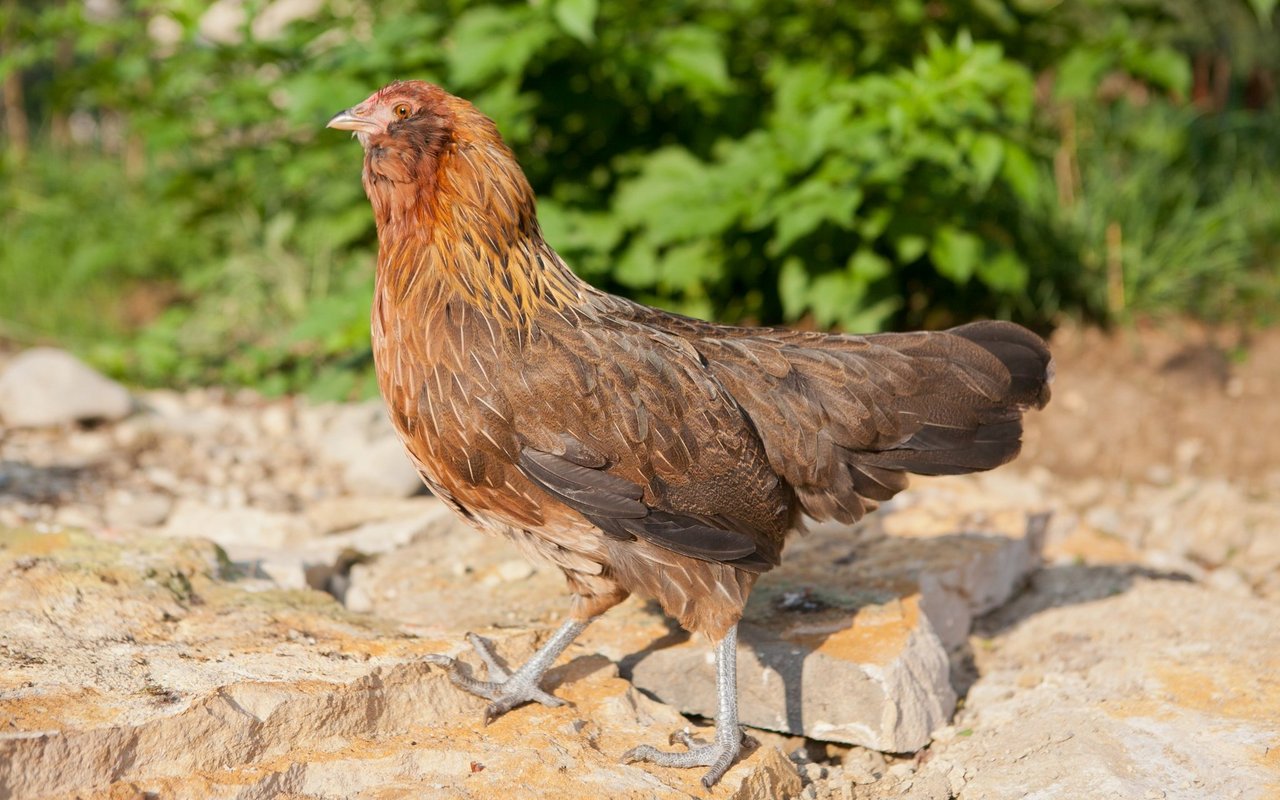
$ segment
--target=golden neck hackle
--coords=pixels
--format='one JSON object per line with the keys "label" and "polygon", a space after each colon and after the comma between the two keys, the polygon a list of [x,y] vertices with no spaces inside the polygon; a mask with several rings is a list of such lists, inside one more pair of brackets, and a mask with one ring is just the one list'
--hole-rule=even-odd
{"label": "golden neck hackle", "polygon": [[559,313],[584,303],[593,290],[575,276],[543,238],[537,222],[533,192],[510,151],[492,132],[494,137],[456,138],[417,165],[420,178],[412,183],[372,182],[371,189],[380,242],[377,283],[380,299],[395,306],[427,308],[458,298],[496,322],[527,330],[539,312]]}

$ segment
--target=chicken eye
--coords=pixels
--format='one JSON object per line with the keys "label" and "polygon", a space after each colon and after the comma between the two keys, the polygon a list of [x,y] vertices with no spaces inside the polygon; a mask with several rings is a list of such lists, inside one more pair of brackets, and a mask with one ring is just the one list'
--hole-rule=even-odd
{"label": "chicken eye", "polygon": [[395,106],[393,110],[394,115],[401,120],[406,119],[410,114],[410,107],[406,104],[402,103]]}

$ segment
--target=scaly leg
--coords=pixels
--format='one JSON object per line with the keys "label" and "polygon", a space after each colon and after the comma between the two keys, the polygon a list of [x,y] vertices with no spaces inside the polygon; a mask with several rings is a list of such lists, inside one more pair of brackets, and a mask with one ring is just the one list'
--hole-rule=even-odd
{"label": "scaly leg", "polygon": [[689,735],[683,731],[672,734],[671,743],[679,742],[688,749],[684,752],[665,752],[648,745],[640,745],[623,754],[623,762],[646,761],[660,766],[685,768],[699,766],[709,766],[710,770],[702,777],[702,784],[709,789],[724,775],[741,751],[743,738],[738,719],[736,676],[737,633],[735,624],[718,644],[716,650],[718,703],[715,738],[712,744],[696,746]]}
{"label": "scaly leg", "polygon": [[590,623],[568,619],[555,633],[526,663],[513,673],[499,663],[492,651],[491,641],[471,633],[467,634],[467,640],[488,666],[489,681],[481,681],[463,672],[459,662],[449,656],[434,654],[425,656],[425,661],[445,667],[452,682],[461,689],[492,701],[485,711],[483,720],[486,725],[516,706],[535,701],[550,707],[565,705],[563,701],[540,688],[540,681],[559,656]]}

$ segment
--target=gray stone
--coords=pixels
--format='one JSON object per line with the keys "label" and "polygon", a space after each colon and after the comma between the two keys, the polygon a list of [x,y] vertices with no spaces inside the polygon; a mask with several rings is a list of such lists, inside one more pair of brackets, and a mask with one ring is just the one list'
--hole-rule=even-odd
{"label": "gray stone", "polygon": [[250,508],[215,508],[196,500],[183,499],[176,503],[165,525],[161,530],[164,535],[181,538],[205,538],[223,546],[234,559],[240,548],[253,551],[264,549],[279,550],[308,541],[313,535],[313,529],[306,519],[296,515]]}
{"label": "gray stone", "polygon": [[350,492],[363,495],[404,497],[416,494],[423,490],[422,480],[406,453],[387,417],[382,401],[376,400],[340,407],[333,412],[317,444],[324,459],[342,470],[345,484]]}
{"label": "gray stone", "polygon": [[[911,752],[928,743],[931,731],[948,720],[955,704],[946,652],[920,609],[918,596],[882,604],[864,606],[852,614],[798,614],[788,623],[754,614],[740,626],[738,664],[740,715],[744,724],[771,730],[802,734],[818,739],[856,744],[890,752]],[[633,668],[632,682],[687,713],[715,717],[715,672],[709,646],[702,640],[692,640],[680,645],[657,650],[641,659]]]}
{"label": "gray stone", "polygon": [[127,416],[133,408],[132,398],[124,387],[100,374],[66,351],[53,348],[32,348],[15,357],[0,376],[0,416],[7,425],[15,427],[47,427],[88,420],[116,420]]}
{"label": "gray stone", "polygon": [[136,493],[116,490],[107,500],[104,512],[107,522],[114,527],[137,528],[147,528],[161,525],[167,518],[173,506],[173,499],[167,495],[156,492],[146,492]]}

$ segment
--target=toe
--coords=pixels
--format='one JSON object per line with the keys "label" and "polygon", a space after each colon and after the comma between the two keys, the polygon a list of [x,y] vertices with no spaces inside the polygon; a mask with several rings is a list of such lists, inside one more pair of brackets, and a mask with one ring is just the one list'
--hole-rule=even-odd
{"label": "toe", "polygon": [[508,679],[511,674],[507,667],[499,661],[493,650],[493,644],[490,640],[470,632],[466,634],[467,641],[488,667],[490,680],[499,681]]}

